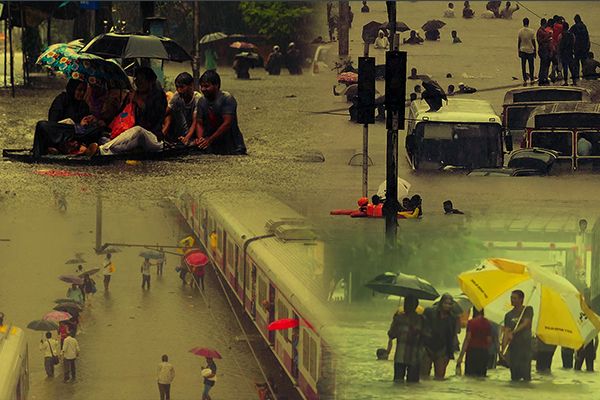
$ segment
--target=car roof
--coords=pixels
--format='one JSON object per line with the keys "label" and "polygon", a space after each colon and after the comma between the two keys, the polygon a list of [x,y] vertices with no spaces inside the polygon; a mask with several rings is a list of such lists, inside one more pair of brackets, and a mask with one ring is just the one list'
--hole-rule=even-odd
{"label": "car roof", "polygon": [[484,100],[449,98],[447,104],[444,102],[441,109],[435,112],[427,112],[430,106],[423,100],[416,100],[411,103],[411,110],[412,116],[418,122],[422,121],[439,122],[474,123],[495,123],[500,124],[501,120],[489,102]]}

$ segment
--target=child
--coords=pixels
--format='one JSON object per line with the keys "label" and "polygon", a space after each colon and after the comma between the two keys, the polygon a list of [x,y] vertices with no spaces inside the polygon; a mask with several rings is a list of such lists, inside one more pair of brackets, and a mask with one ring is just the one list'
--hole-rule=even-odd
{"label": "child", "polygon": [[462,43],[461,39],[457,36],[457,31],[455,30],[454,29],[451,33],[451,35],[453,39],[453,44],[460,43]]}

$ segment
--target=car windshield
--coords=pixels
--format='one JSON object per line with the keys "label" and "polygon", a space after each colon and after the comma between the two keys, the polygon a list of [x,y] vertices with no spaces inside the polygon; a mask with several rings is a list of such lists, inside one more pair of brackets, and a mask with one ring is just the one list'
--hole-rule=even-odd
{"label": "car windshield", "polygon": [[438,165],[449,165],[465,167],[470,169],[479,168],[498,167],[502,165],[502,153],[501,126],[497,124],[475,123],[471,124],[453,123],[419,123],[416,132],[419,139],[419,157],[422,161],[431,162]]}

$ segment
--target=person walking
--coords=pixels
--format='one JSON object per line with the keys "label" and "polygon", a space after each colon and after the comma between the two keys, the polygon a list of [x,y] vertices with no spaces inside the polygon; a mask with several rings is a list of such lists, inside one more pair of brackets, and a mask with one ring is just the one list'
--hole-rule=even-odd
{"label": "person walking", "polygon": [[279,46],[275,45],[271,53],[269,54],[265,68],[269,75],[280,75],[282,63],[284,58]]}
{"label": "person walking", "polygon": [[162,277],[164,266],[166,263],[166,257],[163,251],[162,247],[160,250],[162,255],[162,258],[158,259],[156,264],[157,268],[157,275]]}
{"label": "person walking", "polygon": [[204,378],[204,388],[202,396],[202,400],[212,400],[210,394],[209,396],[209,391],[215,386],[216,380],[217,367],[213,359],[209,357],[206,357],[207,366],[202,370],[202,375]]}
{"label": "person walking", "polygon": [[168,362],[168,355],[164,354],[161,358],[162,361],[158,364],[157,378],[160,400],[170,400],[170,388],[171,384],[174,379],[175,375],[175,371],[173,365]]}
{"label": "person walking", "polygon": [[49,378],[54,377],[54,367],[58,362],[59,348],[59,344],[57,340],[52,338],[52,332],[46,332],[45,339],[40,340],[40,345],[39,347],[44,356],[44,365],[46,373]]}
{"label": "person walking", "polygon": [[84,296],[81,289],[79,285],[75,284],[71,284],[73,285],[68,289],[66,293],[66,297],[72,300],[77,303],[82,304],[84,303]]}
{"label": "person walking", "polygon": [[147,289],[150,289],[151,271],[150,273],[151,264],[149,260],[149,258],[145,258],[140,270],[142,275],[142,289],[146,288],[145,287],[146,285]]}
{"label": "person walking", "polygon": [[588,31],[586,25],[583,23],[579,14],[574,16],[574,25],[570,28],[570,32],[574,35],[574,60],[572,73],[575,79],[579,79],[580,75],[580,70],[582,72],[584,61],[588,56],[590,48],[590,40]]}
{"label": "person walking", "polygon": [[552,34],[546,30],[547,26],[547,21],[544,17],[540,21],[540,27],[536,33],[536,37],[538,48],[538,53],[540,60],[538,78],[538,85],[549,85],[549,69],[552,57]]}
{"label": "person walking", "polygon": [[569,30],[569,26],[567,22],[562,22],[563,30],[559,37],[558,52],[559,61],[562,66],[564,83],[563,86],[568,86],[568,76],[569,70],[571,71],[573,84],[575,86],[577,82],[577,78],[574,74],[574,55],[575,37]]}
{"label": "person walking", "polygon": [[69,332],[63,343],[62,350],[64,369],[64,382],[68,382],[70,378],[73,382],[76,378],[76,360],[79,355],[80,351],[79,345],[77,340],[73,337],[71,332]]}
{"label": "person walking", "polygon": [[427,308],[424,313],[424,346],[425,352],[421,366],[421,375],[425,376],[429,376],[432,364],[434,367],[434,375],[436,380],[443,380],[446,373],[446,369],[450,359],[454,359],[454,347],[457,340],[458,320],[452,314],[452,308],[454,304],[454,300],[450,294],[447,293],[442,295],[441,299],[435,307]]}
{"label": "person walking", "polygon": [[200,265],[193,267],[193,271],[192,273],[196,283],[196,286],[203,291],[204,291],[205,287],[204,286],[205,266],[201,265]]}
{"label": "person walking", "polygon": [[582,370],[583,363],[585,360],[586,367],[586,371],[590,372],[594,372],[594,363],[599,343],[599,339],[597,335],[595,338],[586,345],[581,348],[576,352],[574,368],[577,372]]}
{"label": "person walking", "polygon": [[465,339],[463,343],[462,349],[457,361],[457,365],[461,365],[466,353],[465,371],[465,375],[470,376],[486,377],[489,358],[489,347],[492,342],[492,328],[490,323],[484,316],[484,311],[473,308],[473,318],[467,322],[467,331]]}
{"label": "person walking", "polygon": [[390,353],[392,345],[392,341],[396,339],[396,348],[394,358],[394,382],[403,382],[406,376],[407,382],[419,382],[419,369],[421,358],[422,337],[424,321],[423,316],[416,313],[416,309],[418,305],[418,299],[413,296],[406,296],[403,305],[404,313],[397,312],[394,316],[388,334],[388,344],[386,355]]}
{"label": "person walking", "polygon": [[[534,76],[534,62],[536,50],[535,36],[535,32],[529,28],[529,18],[523,18],[523,26],[518,33],[518,54],[521,61],[521,65],[523,81],[523,86],[527,86],[528,77],[531,84],[533,84]],[[526,71],[526,63],[529,67],[529,76]]]}
{"label": "person walking", "polygon": [[109,289],[109,285],[111,280],[112,274],[113,274],[115,270],[114,265],[111,258],[112,258],[111,253],[107,253],[103,263],[104,289],[106,293]]}
{"label": "person walking", "polygon": [[522,380],[531,381],[532,342],[531,326],[533,317],[533,308],[529,306],[525,307],[524,302],[525,294],[520,290],[514,290],[511,294],[510,300],[513,309],[505,314],[501,354],[508,354],[512,382]]}

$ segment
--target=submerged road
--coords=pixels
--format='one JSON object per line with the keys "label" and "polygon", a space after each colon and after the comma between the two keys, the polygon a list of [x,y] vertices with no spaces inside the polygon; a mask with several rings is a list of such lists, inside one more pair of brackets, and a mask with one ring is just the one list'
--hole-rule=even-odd
{"label": "submerged road", "polygon": [[[256,360],[251,354],[212,269],[207,273],[206,290],[203,294],[189,286],[183,286],[174,268],[180,262],[177,256],[169,255],[161,277],[153,267],[150,290],[141,290],[140,248],[124,248],[112,255],[116,268],[108,293],[103,291],[102,276],[95,276],[98,288],[91,305],[84,311],[81,332],[76,335],[82,352],[77,365],[77,380],[73,383],[62,383],[62,363],[55,378],[45,378],[42,354],[37,350],[42,332],[27,330],[30,368],[30,399],[122,399],[143,400],[158,397],[156,370],[162,354],[167,354],[176,371],[171,391],[174,399],[200,399],[203,387],[200,372],[205,360],[188,352],[193,346],[216,348],[224,358],[216,361],[218,368],[218,382],[211,393],[214,399],[256,399],[255,382],[264,382]],[[55,205],[47,201],[21,203],[17,197],[2,202],[0,236],[11,240],[0,244],[0,310],[6,314],[5,321],[24,327],[31,320],[40,318],[54,307],[54,299],[64,297],[68,286],[57,279],[58,275],[74,273],[77,265],[64,263],[76,253],[83,253],[86,269],[100,266],[101,258],[93,253],[95,235],[95,197],[86,195],[69,202],[67,212],[60,212]],[[189,233],[178,221],[176,211],[166,203],[150,200],[140,200],[131,205],[124,196],[104,201],[103,238],[105,242],[174,244]],[[251,343],[256,347],[268,373],[276,376],[278,371],[268,350],[262,348],[256,332],[249,331]]]}

